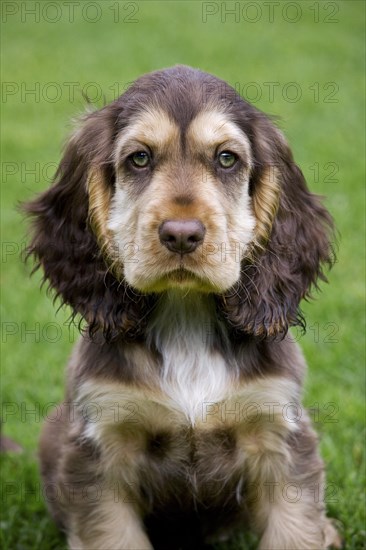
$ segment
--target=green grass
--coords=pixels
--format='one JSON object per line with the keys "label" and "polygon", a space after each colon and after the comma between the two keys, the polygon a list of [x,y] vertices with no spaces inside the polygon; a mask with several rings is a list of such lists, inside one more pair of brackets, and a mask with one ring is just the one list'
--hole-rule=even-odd
{"label": "green grass", "polygon": [[[219,13],[202,22],[202,10],[208,5],[200,2],[138,2],[135,23],[124,21],[134,9],[134,3],[120,3],[120,21],[113,22],[117,2],[100,2],[101,17],[95,24],[82,17],[82,3],[76,3],[74,23],[69,21],[66,6],[60,1],[61,19],[55,23],[48,22],[57,15],[51,6],[36,23],[32,14],[21,20],[21,3],[3,2],[3,10],[19,8],[17,15],[8,15],[2,29],[2,79],[8,93],[2,98],[2,400],[7,404],[3,432],[23,446],[24,453],[2,455],[2,513],[1,526],[2,548],[10,550],[64,548],[64,541],[50,520],[40,495],[37,459],[37,444],[44,405],[62,400],[65,363],[78,334],[66,328],[68,312],[56,312],[45,291],[39,291],[39,274],[29,280],[29,269],[20,262],[19,253],[24,246],[26,227],[16,209],[17,202],[26,200],[48,185],[47,178],[60,157],[60,149],[70,129],[70,119],[85,109],[81,89],[93,96],[101,89],[107,101],[112,100],[115,92],[144,72],[179,63],[195,66],[218,75],[248,94],[258,107],[282,118],[281,123],[312,190],[327,196],[326,204],[334,216],[341,236],[337,262],[318,300],[304,305],[310,331],[300,341],[309,362],[309,374],[305,389],[305,404],[316,408],[314,416],[327,469],[329,513],[337,519],[348,549],[365,549],[364,484],[364,286],[364,162],[363,103],[364,83],[360,76],[363,65],[364,5],[362,1],[330,2],[297,1],[301,16],[298,22],[290,23],[283,18],[284,1],[275,10],[274,21],[270,23],[266,3],[258,3],[260,17],[256,23],[254,11],[242,11],[249,2],[241,2],[242,13],[237,23],[232,16],[222,23]],[[239,537],[222,548],[255,548],[254,544]],[[292,102],[286,99],[286,90],[290,93],[301,90],[301,99]],[[39,85],[38,96],[24,95],[25,90]],[[70,100],[68,93],[72,82],[76,82],[74,99]],[[269,82],[275,83],[273,102],[268,94]],[[319,7],[319,22],[315,21],[314,5]],[[55,90],[61,95],[57,101],[51,102]],[[325,22],[324,17],[336,18],[339,22]],[[27,2],[43,7],[47,2]],[[96,15],[91,10],[85,14],[90,19]],[[295,14],[290,10],[284,14],[293,19]],[[97,82],[97,89],[85,85]],[[33,167],[37,174],[25,173]],[[221,8],[221,2],[210,4]],[[332,16],[333,7],[340,9]]]}

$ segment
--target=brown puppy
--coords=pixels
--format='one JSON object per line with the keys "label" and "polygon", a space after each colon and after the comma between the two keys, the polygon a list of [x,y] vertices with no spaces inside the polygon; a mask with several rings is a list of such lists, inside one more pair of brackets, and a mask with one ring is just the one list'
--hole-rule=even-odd
{"label": "brown puppy", "polygon": [[41,443],[42,473],[50,511],[67,533],[70,549],[103,549],[196,548],[235,527],[251,529],[260,535],[259,549],[324,549],[341,543],[325,513],[323,500],[324,478],[315,435],[300,401],[305,365],[300,350],[288,333],[289,326],[303,324],[299,303],[324,276],[322,265],[331,264],[332,253],[329,240],[333,222],[317,197],[310,193],[282,134],[265,115],[239,97],[231,87],[213,76],[181,66],[142,76],[119,99],[98,111],[87,115],[70,140],[51,188],[26,207],[34,219],[31,250],[56,294],[88,323],[89,335],[82,338],[70,359],[66,400],[45,427]]}

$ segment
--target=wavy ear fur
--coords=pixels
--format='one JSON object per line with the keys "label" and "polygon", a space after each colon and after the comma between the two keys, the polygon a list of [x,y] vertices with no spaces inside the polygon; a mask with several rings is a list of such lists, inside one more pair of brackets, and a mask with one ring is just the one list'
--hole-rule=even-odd
{"label": "wavy ear fur", "polygon": [[[34,256],[37,261],[36,269],[43,267],[44,278],[64,304],[68,304],[87,321],[91,335],[102,329],[105,339],[109,340],[122,333],[126,338],[135,337],[143,327],[142,321],[146,300],[130,291],[110,273],[103,257],[95,235],[90,226],[90,211],[88,183],[89,178],[93,177],[93,186],[98,188],[104,199],[99,201],[105,206],[114,184],[114,174],[111,156],[117,115],[115,103],[86,116],[80,128],[71,138],[66,148],[55,177],[53,185],[34,200],[24,206],[25,212],[33,218],[31,243],[28,250],[28,256]],[[97,187],[95,181],[95,173],[98,178]]]}
{"label": "wavy ear fur", "polygon": [[243,263],[241,279],[236,287],[221,302],[225,317],[238,332],[254,335],[261,338],[284,336],[291,325],[300,325],[305,329],[305,323],[299,308],[300,299],[310,297],[312,287],[318,288],[317,279],[327,281],[323,269],[324,264],[330,268],[334,260],[334,254],[330,239],[333,232],[333,222],[331,216],[322,205],[319,197],[309,192],[302,172],[294,162],[291,151],[282,135],[262,112],[252,117],[253,126],[247,131],[251,138],[255,159],[255,166],[251,180],[251,190],[257,222],[257,245],[251,260]]}

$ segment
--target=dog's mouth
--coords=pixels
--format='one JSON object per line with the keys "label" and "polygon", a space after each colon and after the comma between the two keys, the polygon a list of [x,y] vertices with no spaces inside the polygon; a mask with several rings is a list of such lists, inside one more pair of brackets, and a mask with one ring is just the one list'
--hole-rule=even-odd
{"label": "dog's mouth", "polygon": [[199,278],[196,274],[184,267],[182,267],[173,270],[164,276],[172,282],[176,282],[178,284],[183,284],[188,282],[188,283],[192,281],[199,280]]}
{"label": "dog's mouth", "polygon": [[156,292],[158,293],[163,292],[169,289],[180,289],[195,290],[206,293],[218,292],[220,290],[212,285],[209,280],[184,267],[180,267],[163,274],[154,281],[149,283],[148,288],[142,289],[146,292]]}
{"label": "dog's mouth", "polygon": [[169,288],[174,287],[203,288],[201,286],[207,286],[207,283],[202,278],[192,271],[184,267],[180,267],[177,269],[175,269],[165,274],[162,278],[162,282],[164,281]]}

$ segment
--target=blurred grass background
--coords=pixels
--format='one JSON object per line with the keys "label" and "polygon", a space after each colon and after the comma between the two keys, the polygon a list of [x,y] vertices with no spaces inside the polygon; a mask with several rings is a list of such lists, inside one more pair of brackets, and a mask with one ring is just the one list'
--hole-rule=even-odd
{"label": "blurred grass background", "polygon": [[[363,1],[231,2],[168,1],[106,2],[2,2],[2,222],[2,368],[3,432],[23,446],[23,453],[2,455],[2,506],[1,533],[2,547],[11,550],[64,548],[64,541],[48,517],[40,493],[36,446],[45,405],[62,400],[65,364],[78,331],[67,324],[68,311],[57,312],[44,291],[39,291],[39,274],[29,279],[30,268],[22,264],[18,256],[25,245],[26,227],[15,206],[48,186],[70,127],[70,120],[85,109],[84,92],[97,107],[112,99],[142,73],[182,62],[215,74],[236,87],[261,110],[281,116],[281,124],[312,190],[326,196],[326,204],[335,218],[341,236],[337,262],[318,300],[304,305],[308,326],[307,336],[299,339],[309,363],[309,374],[305,389],[305,404],[314,409],[313,415],[327,469],[327,504],[330,515],[337,519],[348,549],[365,549],[364,502],[364,197],[364,27],[365,5]],[[240,535],[224,548],[255,548],[253,541]]]}

